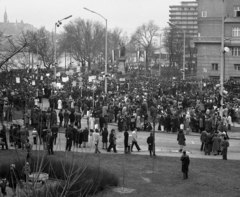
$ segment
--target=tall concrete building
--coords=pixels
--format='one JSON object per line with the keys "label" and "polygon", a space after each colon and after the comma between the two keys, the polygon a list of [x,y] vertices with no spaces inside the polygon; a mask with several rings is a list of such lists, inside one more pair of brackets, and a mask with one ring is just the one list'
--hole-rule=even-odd
{"label": "tall concrete building", "polygon": [[[198,30],[199,32],[198,37],[194,37],[194,42],[197,47],[198,51],[197,58],[197,76],[203,77],[220,78],[221,60],[221,41],[222,35],[224,38],[224,47],[227,47],[231,50],[224,52],[225,59],[224,79],[235,78],[240,78],[240,0],[198,0]],[[224,23],[222,18],[224,15]]]}
{"label": "tall concrete building", "polygon": [[169,17],[170,17],[169,21],[172,23],[177,25],[185,30],[189,37],[190,36],[197,36],[198,34],[198,2],[196,1],[183,1],[182,0],[181,5],[174,5],[170,6],[170,13]]}
{"label": "tall concrete building", "polygon": [[[197,51],[195,47],[193,46],[192,45],[192,38],[197,36],[198,34],[198,2],[196,1],[182,1],[180,5],[174,5],[170,6],[170,12],[169,19],[170,23],[174,24],[180,28],[178,29],[180,29],[184,30],[186,38],[185,45],[186,43],[185,52],[185,69],[186,67],[185,73],[186,77],[195,76],[196,74],[196,70],[197,60],[196,55]],[[170,64],[178,65],[176,66],[181,69],[182,69],[183,60],[178,59],[180,58],[172,57],[175,53],[171,54],[171,51],[170,54]],[[177,31],[176,33],[176,37],[180,35],[181,36],[183,36],[183,31]],[[174,59],[178,61],[175,62],[171,61]]]}

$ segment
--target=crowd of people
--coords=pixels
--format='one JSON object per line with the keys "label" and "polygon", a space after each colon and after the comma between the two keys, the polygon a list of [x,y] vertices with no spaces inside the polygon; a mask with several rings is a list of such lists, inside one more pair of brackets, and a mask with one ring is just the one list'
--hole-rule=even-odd
{"label": "crowd of people", "polygon": [[[147,131],[151,132],[154,129],[164,132],[180,133],[185,130],[187,135],[189,132],[204,133],[214,135],[211,140],[212,148],[208,148],[210,139],[201,137],[201,140],[205,146],[204,150],[208,155],[211,150],[215,151],[216,143],[221,140],[214,140],[217,134],[219,138],[224,137],[228,140],[227,132],[232,128],[234,122],[239,122],[239,100],[237,96],[235,87],[238,82],[230,80],[225,83],[225,90],[229,93],[226,95],[220,95],[217,80],[213,80],[207,79],[199,81],[192,79],[183,80],[163,79],[152,77],[139,76],[136,78],[130,78],[122,83],[118,83],[114,80],[110,81],[108,95],[100,92],[92,97],[90,94],[83,97],[73,98],[71,94],[63,96],[59,93],[54,95],[50,95],[49,99],[50,107],[44,110],[37,101],[32,109],[27,109],[24,114],[24,126],[12,125],[9,130],[9,134],[10,144],[23,148],[29,135],[28,128],[31,125],[36,131],[34,143],[37,143],[36,136],[38,136],[40,143],[43,143],[45,150],[50,146],[49,154],[53,154],[52,148],[58,135],[58,128],[65,127],[67,145],[66,149],[71,150],[72,145],[80,147],[85,147],[88,142],[88,136],[98,136],[94,133],[104,136],[104,132],[114,133],[114,131],[108,132],[108,123],[116,123],[119,132]],[[110,148],[103,145],[107,150],[114,148],[115,138],[107,139],[110,135],[105,136],[102,144],[108,143],[112,144]],[[221,106],[220,98],[223,97],[223,114],[221,118],[219,110]],[[83,117],[87,119],[87,127],[82,128],[81,121]],[[4,126],[2,132],[4,137]],[[185,146],[182,142],[180,146]],[[180,151],[184,148],[180,147]],[[137,147],[138,151],[141,148]],[[100,137],[93,137],[97,139]]]}

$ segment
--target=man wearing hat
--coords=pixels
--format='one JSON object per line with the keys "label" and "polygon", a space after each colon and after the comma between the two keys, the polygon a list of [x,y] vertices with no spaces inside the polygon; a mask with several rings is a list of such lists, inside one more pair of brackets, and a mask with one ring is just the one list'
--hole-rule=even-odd
{"label": "man wearing hat", "polygon": [[183,179],[183,180],[188,179],[188,169],[190,162],[189,156],[187,155],[185,150],[184,149],[183,154],[181,157],[182,165]]}

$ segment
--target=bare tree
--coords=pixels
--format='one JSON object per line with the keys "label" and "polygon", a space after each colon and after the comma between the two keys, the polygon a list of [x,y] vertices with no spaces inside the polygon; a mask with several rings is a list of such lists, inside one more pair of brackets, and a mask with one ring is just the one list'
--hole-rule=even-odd
{"label": "bare tree", "polygon": [[[27,38],[23,36],[21,39],[17,38],[13,39],[11,38],[7,38],[7,42],[3,35],[3,32],[0,32],[0,42],[1,46],[0,57],[0,68],[1,70],[4,66],[6,69],[6,65],[11,61],[13,57],[22,52],[23,52],[28,45],[28,43],[26,39]],[[2,40],[5,40],[4,44],[3,42],[2,44]]]}
{"label": "bare tree", "polygon": [[[39,30],[35,31],[27,31],[25,35],[29,43],[29,51],[35,55],[37,60],[39,60],[43,63],[44,67],[49,69],[54,62],[54,37],[52,33],[48,32],[45,28],[46,27],[41,27]],[[60,52],[56,55],[60,56]]]}
{"label": "bare tree", "polygon": [[158,35],[159,27],[153,22],[155,21],[150,21],[146,24],[144,24],[137,28],[133,35],[132,34],[131,40],[130,42],[136,47],[134,48],[139,48],[137,47],[143,48],[144,51],[146,51],[146,71],[148,68],[148,64],[153,54],[155,42],[157,41],[155,39]]}
{"label": "bare tree", "polygon": [[64,26],[64,29],[66,31],[62,34],[59,42],[60,46],[60,51],[62,52],[67,51],[71,51],[72,57],[77,61],[82,63],[83,67],[88,63],[90,69],[95,56],[97,56],[100,52],[104,53],[104,37],[105,33],[104,27],[101,23],[97,22],[93,22],[89,20],[84,20],[80,18],[79,18],[74,21]]}
{"label": "bare tree", "polygon": [[[176,69],[178,70],[182,68],[183,57],[183,53],[184,47],[183,49],[184,43],[184,38],[182,30],[180,30],[176,28],[165,28],[164,31],[164,35],[163,44],[169,56],[170,69]],[[194,48],[191,43],[192,39],[192,38],[188,33],[186,30],[186,35],[185,42],[186,46],[185,50],[186,54],[185,59],[186,57],[186,65],[185,65],[188,70],[186,70],[186,73],[189,73],[190,69],[194,67],[193,65],[195,65],[194,61],[196,61],[196,55],[197,51],[195,46]]]}

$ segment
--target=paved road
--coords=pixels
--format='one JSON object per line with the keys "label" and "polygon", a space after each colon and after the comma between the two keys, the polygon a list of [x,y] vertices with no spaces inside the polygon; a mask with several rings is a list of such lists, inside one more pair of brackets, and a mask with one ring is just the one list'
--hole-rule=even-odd
{"label": "paved road", "polygon": [[[179,148],[177,141],[177,135],[170,133],[156,132],[156,154],[159,156],[168,156],[178,157],[182,154],[178,152]],[[200,141],[200,134],[191,133],[190,135],[186,135],[186,144],[188,144],[184,148],[192,158],[206,158],[221,159],[221,156],[215,156],[211,155],[209,156],[205,156],[204,153],[200,151],[201,142]],[[139,153],[134,146],[132,154],[148,155],[148,147],[146,141],[147,137],[149,136],[149,132],[138,132],[138,144],[142,150]],[[230,145],[228,153],[228,158],[234,160],[240,160],[240,140],[230,139]],[[66,141],[64,133],[65,129],[61,127],[58,139],[57,138],[57,143],[54,147],[54,151],[65,151]],[[86,148],[82,148],[72,147],[72,151],[77,152],[94,153],[94,147],[91,136],[89,136],[89,142]],[[124,142],[123,132],[117,132],[117,147],[118,153],[124,153]],[[229,132],[230,137],[235,136],[240,137],[240,132],[235,133]],[[109,131],[113,128],[117,131],[115,123],[109,124]],[[42,145],[38,145],[33,147],[34,150],[38,149],[42,150],[43,149]],[[101,152],[109,154],[106,150],[102,150],[102,145],[100,142],[99,147]],[[86,125],[86,119],[82,119],[82,125],[83,129]],[[33,139],[30,134],[30,140],[32,143]]]}

